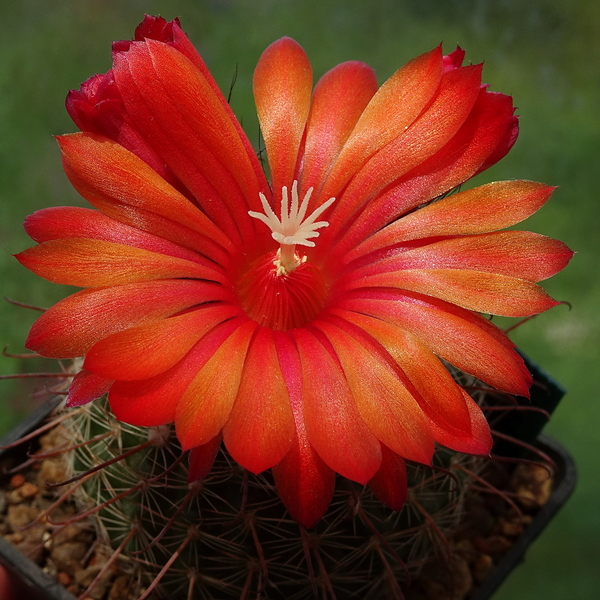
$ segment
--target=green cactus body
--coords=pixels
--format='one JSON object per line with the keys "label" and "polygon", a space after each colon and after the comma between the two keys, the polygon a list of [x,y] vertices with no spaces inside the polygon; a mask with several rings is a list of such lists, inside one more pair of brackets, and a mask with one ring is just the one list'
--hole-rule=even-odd
{"label": "green cactus body", "polygon": [[74,494],[82,511],[94,520],[100,541],[118,552],[120,565],[137,583],[141,598],[152,584],[150,595],[174,600],[232,598],[296,599],[311,598],[402,598],[401,589],[434,554],[448,561],[449,549],[446,538],[462,517],[465,493],[471,481],[464,472],[479,472],[485,460],[441,449],[435,454],[434,468],[409,465],[409,494],[406,505],[399,513],[388,508],[373,496],[372,491],[339,477],[333,501],[323,520],[310,530],[302,529],[288,514],[279,499],[270,472],[255,476],[236,465],[221,448],[211,471],[203,481],[188,485],[187,461],[169,427],[141,428],[117,422],[104,400],[76,409],[63,424],[74,449],[63,452],[73,475],[87,473]]}

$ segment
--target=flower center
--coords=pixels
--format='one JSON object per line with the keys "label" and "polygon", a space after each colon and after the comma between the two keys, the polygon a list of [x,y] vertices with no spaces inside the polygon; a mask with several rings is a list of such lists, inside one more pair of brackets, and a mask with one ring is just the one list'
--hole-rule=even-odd
{"label": "flower center", "polygon": [[317,266],[304,260],[291,272],[280,273],[278,263],[280,255],[270,252],[256,260],[238,281],[237,294],[241,305],[249,317],[263,326],[283,331],[304,326],[317,317],[325,305],[328,295],[328,288],[323,276]]}
{"label": "flower center", "polygon": [[298,181],[293,181],[290,199],[287,186],[282,187],[281,218],[277,217],[264,195],[259,194],[265,214],[249,211],[249,215],[265,223],[271,230],[273,239],[281,244],[277,252],[269,252],[251,264],[238,281],[237,292],[241,305],[249,316],[263,326],[278,330],[287,330],[304,326],[318,315],[326,304],[328,287],[318,266],[307,261],[305,257],[296,253],[296,245],[314,247],[315,243],[311,239],[320,236],[317,230],[330,224],[326,221],[317,221],[318,217],[334,202],[335,197],[328,200],[307,217],[306,215],[313,188],[309,189],[300,203],[298,195]]}
{"label": "flower center", "polygon": [[249,215],[265,223],[271,230],[273,239],[281,244],[275,260],[276,274],[279,276],[291,273],[305,261],[307,257],[300,257],[295,251],[295,245],[314,247],[315,243],[309,240],[319,236],[318,229],[329,226],[328,221],[315,221],[336,199],[331,197],[306,218],[305,218],[313,187],[309,188],[301,203],[299,202],[298,189],[298,182],[294,180],[291,192],[291,207],[289,203],[287,186],[282,186],[281,215],[280,220],[270,206],[264,194],[259,193],[264,213],[249,211]]}

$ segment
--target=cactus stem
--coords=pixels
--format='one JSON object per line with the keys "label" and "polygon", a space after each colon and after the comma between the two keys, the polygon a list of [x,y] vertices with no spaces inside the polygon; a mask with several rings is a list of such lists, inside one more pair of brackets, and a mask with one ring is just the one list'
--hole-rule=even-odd
{"label": "cactus stem", "polygon": [[39,378],[71,378],[76,375],[72,373],[48,372],[40,372],[38,373],[28,373],[14,374],[4,375],[0,376],[0,380],[9,379],[16,379]]}
{"label": "cactus stem", "polygon": [[523,458],[517,458],[505,457],[497,455],[490,455],[489,457],[485,457],[495,462],[499,462],[512,463],[519,465],[520,464],[537,467],[545,470],[551,478],[554,474],[553,470],[556,470],[556,465],[553,460],[550,464],[540,461],[530,460]]}
{"label": "cactus stem", "polygon": [[[256,476],[235,464],[221,447],[212,471],[203,479],[191,483],[186,459],[170,427],[146,429],[116,422],[105,400],[70,411],[68,421],[55,417],[47,429],[61,423],[55,433],[41,437],[39,454],[32,453],[30,459],[55,461],[63,453],[60,468],[41,472],[38,478],[51,480],[72,479],[54,486],[52,504],[42,516],[52,537],[73,523],[87,529],[87,516],[96,527],[100,546],[106,544],[117,550],[101,550],[99,557],[110,562],[104,580],[117,563],[122,563],[130,580],[129,593],[149,600],[157,594],[175,600],[218,597],[242,600],[264,600],[268,597],[320,600],[351,597],[403,600],[403,590],[434,554],[444,560],[448,546],[446,538],[463,517],[465,496],[478,488],[486,495],[497,493],[491,484],[486,488],[480,470],[489,468],[491,457],[462,456],[440,447],[435,454],[433,467],[410,463],[408,474],[410,492],[404,510],[397,513],[381,504],[367,488],[340,478],[325,522],[308,532],[293,521],[278,501],[270,473]],[[513,411],[512,398],[497,394],[491,401],[505,403],[507,412]],[[105,585],[98,579],[80,596],[81,600]],[[74,497],[81,513],[73,518],[69,496]],[[65,521],[52,524],[49,516]],[[503,416],[496,412],[489,413],[494,418]],[[46,550],[52,548],[45,536]],[[506,498],[515,500],[509,491]]]}
{"label": "cactus stem", "polygon": [[448,494],[456,493],[460,487],[460,483],[457,477],[451,470],[435,465],[431,465],[431,470],[442,473],[450,478],[454,481],[455,487],[448,489]]}
{"label": "cactus stem", "polygon": [[250,514],[247,519],[248,526],[251,532],[256,549],[258,555],[262,573],[264,577],[264,580],[258,589],[259,593],[264,592],[268,583],[268,569],[263,550],[258,537],[255,524],[254,514]]}
{"label": "cactus stem", "polygon": [[9,470],[5,471],[7,475],[12,475],[29,468],[29,467],[37,462],[37,457],[32,457]]}
{"label": "cactus stem", "polygon": [[483,406],[481,407],[484,413],[493,412],[499,412],[503,415],[508,414],[511,410],[526,411],[535,412],[541,414],[549,421],[551,417],[550,413],[544,409],[540,407],[532,406],[525,406],[519,405],[513,407],[509,409],[505,406]]}
{"label": "cactus stem", "polygon": [[169,570],[171,566],[177,559],[181,553],[190,542],[191,541],[198,536],[198,529],[195,525],[188,528],[188,534],[182,543],[172,555],[161,570],[156,576],[144,593],[138,600],[146,600],[164,576]]}
{"label": "cactus stem", "polygon": [[534,446],[525,442],[514,437],[500,432],[492,429],[492,435],[497,438],[508,441],[516,445],[526,449],[528,452],[537,455],[544,461],[551,465],[555,466],[554,461],[545,453],[540,450]]}
{"label": "cactus stem", "polygon": [[319,568],[319,573],[320,577],[324,582],[324,584],[331,597],[331,600],[336,600],[336,595],[333,588],[332,584],[321,556],[318,546],[317,538],[313,538],[314,542],[313,547],[313,552],[317,561]]}
{"label": "cactus stem", "polygon": [[39,358],[39,355],[36,353],[9,353],[7,350],[9,346],[5,346],[2,351],[2,355],[9,358],[24,359],[35,358]]}
{"label": "cactus stem", "polygon": [[61,487],[75,482],[86,476],[105,469],[106,468],[111,465],[124,460],[152,445],[156,444],[155,439],[150,439],[145,442],[132,448],[124,453],[114,457],[83,472],[65,481],[57,483],[46,483],[47,487],[52,488]]}
{"label": "cactus stem", "polygon": [[249,567],[247,576],[242,589],[239,600],[246,600],[250,587],[251,582],[255,571],[255,565],[251,564]]}
{"label": "cactus stem", "polygon": [[7,297],[8,296],[4,296],[4,300],[10,304],[24,308],[30,309],[41,312],[44,312],[48,309],[41,307],[40,307],[33,305],[20,302]]}
{"label": "cactus stem", "polygon": [[242,520],[245,513],[248,499],[248,473],[245,469],[243,472],[243,477],[241,485],[242,491],[240,506],[238,513],[234,519],[229,523],[229,526],[232,527]]}
{"label": "cactus stem", "polygon": [[512,325],[502,330],[506,334],[507,334],[539,315],[535,314],[534,314],[521,319]]}
{"label": "cactus stem", "polygon": [[480,381],[473,379],[476,383],[464,383],[460,385],[469,393],[474,392],[482,392],[491,396],[495,398],[503,398],[509,400],[512,404],[516,406],[518,404],[510,394],[490,387]]}
{"label": "cactus stem", "polygon": [[[386,549],[394,558],[406,574],[408,584],[410,584],[410,573],[405,563],[394,550],[379,530],[378,530],[362,508],[359,508],[358,514],[362,520],[371,530],[377,540],[376,549],[381,556],[380,544],[384,545]],[[382,557],[386,565],[386,570],[389,566],[386,562]]]}
{"label": "cactus stem", "polygon": [[409,490],[408,496],[410,497],[411,502],[429,524],[445,548],[446,554],[446,561],[450,562],[452,558],[452,551],[449,543],[446,537],[438,526],[435,521],[425,508],[418,502],[414,494]]}
{"label": "cactus stem", "polygon": [[318,600],[318,593],[317,582],[312,561],[309,545],[308,535],[306,530],[303,526],[299,526],[300,530],[302,545],[305,559],[307,567],[307,570],[314,598],[314,600]]}
{"label": "cactus stem", "polygon": [[375,550],[379,556],[384,566],[393,595],[395,600],[405,600],[395,576],[393,570],[390,565],[386,557],[381,548],[379,543],[375,543],[373,546]]}
{"label": "cactus stem", "polygon": [[187,600],[193,600],[194,590],[197,580],[197,573],[195,570],[189,574],[189,583],[188,587]]}
{"label": "cactus stem", "polygon": [[[192,486],[189,491],[181,502],[177,510],[165,525],[158,535],[154,538],[150,544],[141,549],[130,553],[133,555],[137,555],[145,553],[154,547],[164,536],[171,528],[181,514],[185,509],[191,500],[201,489],[197,486]],[[159,477],[154,478],[155,480],[159,478]]]}
{"label": "cactus stem", "polygon": [[176,469],[186,456],[186,453],[181,453],[168,467],[163,470],[157,475],[146,481],[150,484],[154,483],[162,478],[164,478],[170,473]]}

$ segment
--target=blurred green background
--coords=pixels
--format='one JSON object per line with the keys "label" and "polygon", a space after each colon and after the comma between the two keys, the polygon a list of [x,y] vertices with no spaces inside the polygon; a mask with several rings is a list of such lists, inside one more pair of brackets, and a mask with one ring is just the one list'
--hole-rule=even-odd
{"label": "blurred green background", "polygon": [[[374,66],[381,82],[406,61],[443,41],[447,53],[460,43],[471,62],[485,61],[484,79],[495,90],[513,94],[521,119],[521,135],[511,154],[491,170],[478,177],[479,183],[496,179],[527,178],[561,186],[546,207],[528,221],[526,228],[562,239],[578,252],[568,269],[545,285],[554,298],[571,302],[573,309],[560,306],[515,330],[516,342],[569,390],[547,430],[571,449],[580,469],[580,481],[576,494],[530,551],[525,564],[516,571],[497,595],[497,600],[585,600],[597,597],[600,581],[599,445],[600,407],[597,398],[600,382],[599,355],[600,305],[598,207],[600,140],[600,3],[595,0],[315,0],[300,2],[275,0],[0,0],[0,154],[0,294],[24,303],[49,306],[69,291],[28,274],[10,255],[30,245],[20,225],[27,214],[45,206],[82,204],[62,173],[58,151],[51,135],[75,130],[63,107],[65,93],[95,72],[105,72],[110,66],[110,41],[130,38],[143,13],[181,16],[183,26],[202,53],[222,88],[228,90],[237,65],[238,74],[232,98],[233,107],[254,141],[258,136],[251,95],[252,70],[261,52],[272,40],[287,34],[300,41],[311,58],[316,78],[339,61],[361,59]],[[37,313],[0,301],[0,343],[14,353],[23,352],[23,340]],[[29,380],[0,381],[0,433],[32,408]],[[42,362],[0,356],[1,375],[49,368]]]}

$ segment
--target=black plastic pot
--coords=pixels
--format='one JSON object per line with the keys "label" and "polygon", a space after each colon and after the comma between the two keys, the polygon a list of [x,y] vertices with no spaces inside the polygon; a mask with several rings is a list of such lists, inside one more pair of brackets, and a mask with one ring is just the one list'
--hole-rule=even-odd
{"label": "black plastic pot", "polygon": [[[544,412],[551,415],[566,392],[560,384],[545,371],[523,354],[526,366],[533,375],[534,382],[530,389],[530,397],[528,401],[523,401],[522,404],[541,410],[539,412],[531,411],[508,411],[499,422],[493,424],[494,430],[521,441],[525,444],[533,444],[540,434],[548,419]],[[497,439],[493,449],[493,453],[501,456],[522,457],[527,454],[526,446],[520,446],[503,439]]]}
{"label": "black plastic pot", "polygon": [[[556,463],[555,488],[549,500],[536,515],[532,522],[479,588],[471,595],[470,600],[487,600],[491,597],[514,568],[522,562],[528,548],[567,500],[575,488],[577,477],[576,465],[567,450],[554,440],[539,433],[545,422],[545,417],[537,412],[519,412],[502,420],[499,425],[502,432],[532,444],[548,455]],[[45,573],[33,562],[0,537],[0,560],[12,573],[19,588],[18,596],[28,600],[77,600],[74,596]],[[531,405],[539,407],[551,414],[564,393],[562,387],[534,364],[527,360],[528,367],[533,371],[535,381],[531,394]],[[7,445],[40,426],[56,404],[58,400],[40,407],[1,440],[0,445]],[[502,443],[495,446],[494,453],[513,456],[521,453],[521,447]],[[19,447],[0,452],[0,460],[13,454],[22,456],[26,448]]]}

